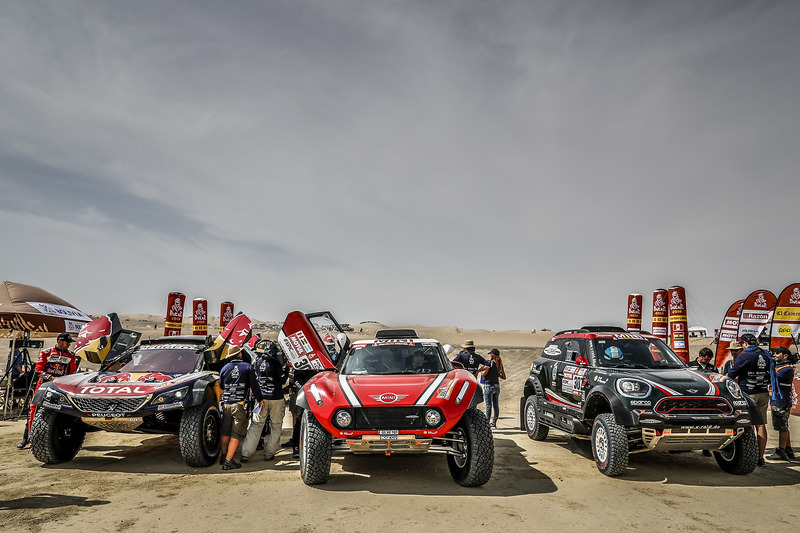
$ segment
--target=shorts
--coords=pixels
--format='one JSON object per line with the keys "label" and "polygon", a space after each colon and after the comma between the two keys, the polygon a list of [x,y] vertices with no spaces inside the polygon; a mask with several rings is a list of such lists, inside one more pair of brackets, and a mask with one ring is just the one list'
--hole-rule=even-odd
{"label": "shorts", "polygon": [[770,394],[766,392],[762,393],[753,393],[749,395],[756,404],[761,415],[761,420],[760,424],[753,424],[756,425],[765,425],[767,418],[767,409],[769,405],[770,398]]}
{"label": "shorts", "polygon": [[233,403],[231,404],[223,404],[223,409],[221,427],[221,435],[241,440],[246,436],[248,427],[247,413],[243,405],[239,403]]}
{"label": "shorts", "polygon": [[790,430],[788,425],[791,409],[790,407],[771,406],[773,430],[780,432],[785,432]]}

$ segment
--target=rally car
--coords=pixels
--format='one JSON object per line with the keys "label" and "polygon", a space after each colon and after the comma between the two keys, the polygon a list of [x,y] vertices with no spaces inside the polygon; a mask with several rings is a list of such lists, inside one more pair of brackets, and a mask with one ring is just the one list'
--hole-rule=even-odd
{"label": "rally car", "polygon": [[298,394],[297,404],[304,409],[300,442],[300,468],[303,481],[310,485],[328,482],[332,453],[377,454],[385,455],[437,453],[446,454],[451,477],[462,486],[481,486],[490,479],[493,467],[494,451],[491,429],[484,413],[476,408],[483,400],[482,388],[473,375],[466,370],[454,368],[446,356],[450,348],[433,339],[422,338],[412,329],[378,331],[374,339],[350,343],[340,327],[337,337],[338,355],[335,365],[310,319],[324,315],[336,322],[328,312],[305,315],[299,311],[288,315],[278,339],[297,373],[306,370],[316,371]]}
{"label": "rally car", "polygon": [[100,371],[91,373],[79,373],[61,377],[40,386],[33,400],[37,408],[30,435],[32,453],[39,461],[49,464],[66,462],[74,458],[82,446],[86,432],[98,430],[178,435],[182,457],[189,466],[209,466],[215,462],[220,452],[220,415],[218,409],[219,393],[217,367],[220,363],[210,356],[211,337],[175,336],[145,340],[133,347],[139,336],[113,328],[116,315],[111,314],[109,323],[95,335],[90,331],[78,340],[79,351],[91,361],[101,363]]}
{"label": "rally car", "polygon": [[627,468],[629,454],[651,450],[663,451],[712,450],[718,464],[724,471],[735,474],[749,474],[756,468],[758,449],[751,415],[757,408],[736,382],[718,374],[707,375],[688,368],[672,350],[658,338],[648,334],[630,333],[619,327],[607,326],[585,326],[579,329],[559,332],[547,342],[540,357],[534,360],[520,400],[521,426],[532,440],[545,440],[550,429],[560,430],[576,438],[590,439],[596,467],[605,475],[618,476]]}

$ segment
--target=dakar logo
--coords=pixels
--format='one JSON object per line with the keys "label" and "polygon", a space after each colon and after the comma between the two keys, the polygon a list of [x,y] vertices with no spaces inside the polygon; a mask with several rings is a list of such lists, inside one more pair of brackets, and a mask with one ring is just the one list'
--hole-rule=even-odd
{"label": "dakar logo", "polygon": [[640,307],[636,299],[632,299],[631,302],[629,309],[629,313],[633,315],[638,315],[642,312],[641,311]]}
{"label": "dakar logo", "polygon": [[391,404],[403,399],[409,395],[399,395],[391,392],[387,392],[379,395],[370,395],[370,397],[379,402],[387,404]]}
{"label": "dakar logo", "polygon": [[177,316],[175,317],[182,315],[183,309],[183,307],[180,301],[181,300],[176,299],[173,303],[170,309],[170,314],[173,316]]}
{"label": "dakar logo", "polygon": [[199,303],[196,309],[195,314],[195,320],[200,321],[206,320],[206,314],[205,309],[202,303]]}
{"label": "dakar logo", "polygon": [[800,288],[794,288],[794,289],[790,298],[789,303],[792,304],[796,304],[794,305],[800,304]]}
{"label": "dakar logo", "polygon": [[653,309],[657,312],[666,312],[666,303],[663,298],[663,294],[658,294],[654,303]]}
{"label": "dakar logo", "polygon": [[231,321],[233,317],[233,314],[232,307],[228,306],[226,306],[223,316],[223,319],[226,323]]}
{"label": "dakar logo", "polygon": [[670,301],[670,307],[675,310],[682,310],[684,309],[683,302],[677,292],[674,292],[672,297]]}
{"label": "dakar logo", "polygon": [[767,308],[767,302],[763,292],[759,293],[757,298],[754,303],[754,307],[759,308]]}

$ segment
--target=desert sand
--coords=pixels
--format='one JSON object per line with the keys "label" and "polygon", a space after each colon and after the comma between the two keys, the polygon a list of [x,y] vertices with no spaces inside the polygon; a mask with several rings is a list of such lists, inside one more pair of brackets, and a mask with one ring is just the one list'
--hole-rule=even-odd
{"label": "desert sand", "polygon": [[[422,333],[458,347],[467,338],[475,341],[481,353],[500,348],[508,377],[501,389],[501,418],[494,434],[495,458],[493,477],[481,488],[463,488],[451,481],[444,456],[334,456],[329,483],[311,488],[300,480],[298,463],[285,448],[269,463],[257,456],[238,471],[222,472],[219,466],[192,469],[181,460],[177,437],[96,432],[88,434],[83,448],[71,463],[43,466],[28,451],[15,449],[23,428],[23,420],[0,422],[0,448],[5,451],[0,475],[0,527],[4,531],[149,531],[274,530],[282,532],[408,530],[524,530],[649,531],[653,529],[677,531],[784,531],[796,528],[800,512],[794,503],[800,495],[800,463],[771,463],[746,477],[722,473],[713,459],[697,453],[669,454],[644,453],[631,456],[629,469],[619,478],[607,478],[598,472],[588,450],[553,430],[545,442],[533,442],[519,428],[519,398],[531,363],[553,332],[462,330],[452,327],[430,328],[415,326]],[[124,326],[137,330],[150,323],[151,337],[163,333],[163,319],[145,315],[124,316]],[[373,333],[378,324],[356,325],[352,338],[361,338],[359,327]],[[800,441],[800,417],[792,416],[791,430]],[[692,340],[692,356],[711,339]],[[282,440],[289,438],[291,419],[287,414]],[[769,448],[775,448],[777,434],[769,429]]]}

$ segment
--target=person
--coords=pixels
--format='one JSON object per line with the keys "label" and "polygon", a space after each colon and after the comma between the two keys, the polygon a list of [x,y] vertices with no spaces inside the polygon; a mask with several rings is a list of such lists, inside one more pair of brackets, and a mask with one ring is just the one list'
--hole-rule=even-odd
{"label": "person", "polygon": [[[298,420],[298,408],[296,404],[297,396],[297,389],[294,378],[294,369],[287,360],[285,367],[288,377],[288,384],[284,389],[284,393],[288,393],[288,407],[292,416],[292,428],[296,427]],[[289,440],[281,444],[281,448],[293,448],[297,445],[294,444],[294,434]]]}
{"label": "person", "polygon": [[221,453],[220,460],[223,470],[228,470],[241,468],[241,464],[233,459],[240,442],[245,436],[247,432],[247,415],[245,404],[249,391],[253,394],[260,408],[265,408],[262,393],[251,365],[243,360],[241,347],[233,346],[228,351],[228,361],[220,371],[219,383],[222,390],[221,402],[222,406],[221,439]]}
{"label": "person", "polygon": [[11,380],[15,382],[24,372],[23,368],[24,358],[23,352],[19,348],[15,348],[14,351],[13,358],[8,360],[6,371],[6,375],[10,374]]}
{"label": "person", "polygon": [[760,415],[760,420],[753,420],[758,439],[759,455],[757,462],[758,466],[766,466],[764,456],[768,436],[765,423],[766,413],[770,398],[768,390],[771,359],[771,355],[758,347],[758,342],[755,336],[751,334],[743,334],[740,341],[745,348],[735,361],[727,374],[728,377],[737,380],[741,389],[755,401]]}
{"label": "person", "polygon": [[[57,336],[56,346],[50,349],[42,350],[38,358],[34,368],[35,375],[39,376],[33,392],[34,395],[43,382],[52,380],[58,377],[72,374],[77,370],[77,366],[75,354],[69,350],[69,345],[74,341],[69,333],[62,333]],[[31,403],[29,415],[22,439],[17,445],[17,449],[23,449],[28,445],[30,432],[37,407]]]}
{"label": "person", "polygon": [[[292,439],[291,438],[292,448],[292,459],[299,459],[299,452],[300,434],[304,409],[300,406],[296,404],[295,398],[296,417],[294,421]],[[297,395],[302,393],[303,386],[317,374],[320,370],[310,368],[294,369],[294,387]]]}
{"label": "person", "polygon": [[259,412],[253,414],[251,423],[242,446],[241,462],[246,462],[256,449],[267,420],[270,420],[270,428],[269,439],[264,450],[264,458],[268,461],[272,460],[279,449],[282,424],[285,413],[285,404],[283,390],[283,385],[287,377],[287,371],[278,357],[277,345],[270,342],[254,363],[254,370],[264,401],[264,408]]}
{"label": "person", "polygon": [[488,366],[489,362],[485,358],[480,355],[475,353],[476,348],[472,340],[467,340],[461,345],[462,351],[454,358],[453,362],[459,363],[467,370],[475,376],[484,367]]}
{"label": "person", "polygon": [[423,352],[420,350],[416,350],[412,355],[406,366],[405,371],[408,372],[419,373],[424,372],[424,364],[425,360]]}
{"label": "person", "polygon": [[506,380],[506,378],[499,350],[495,348],[489,352],[490,358],[488,366],[481,371],[484,378],[484,398],[486,406],[486,416],[491,422],[491,427],[496,427],[497,421],[499,417],[499,407],[500,379]]}
{"label": "person", "polygon": [[731,358],[725,361],[724,365],[719,369],[719,373],[726,376],[732,367],[737,357],[742,353],[743,349],[742,345],[738,342],[734,341],[735,342],[731,342],[728,348]]}
{"label": "person", "polygon": [[794,368],[789,360],[791,353],[786,347],[778,347],[773,350],[773,359],[774,363],[770,373],[771,383],[770,406],[773,429],[779,433],[779,443],[775,450],[767,459],[772,460],[791,460],[795,458],[791,445],[789,427],[788,423],[792,406],[792,384],[794,377]]}
{"label": "person", "polygon": [[716,373],[717,369],[711,361],[714,355],[711,349],[707,347],[702,347],[699,352],[698,357],[694,360],[688,363],[688,368],[695,368],[702,372]]}
{"label": "person", "polygon": [[336,351],[334,338],[330,335],[327,335],[324,340],[325,347],[332,362],[336,363],[338,356],[338,352]]}

